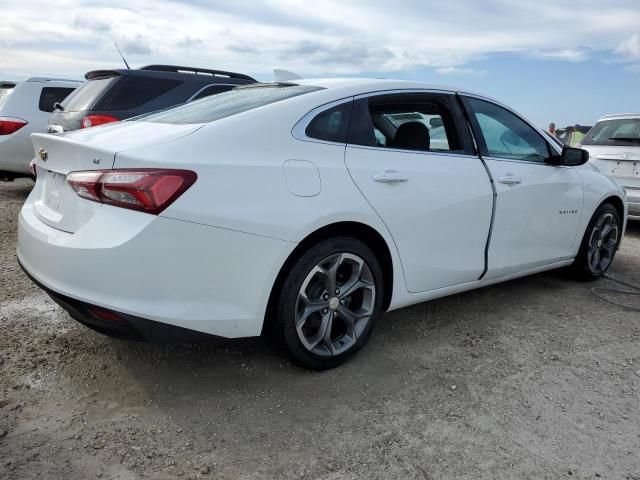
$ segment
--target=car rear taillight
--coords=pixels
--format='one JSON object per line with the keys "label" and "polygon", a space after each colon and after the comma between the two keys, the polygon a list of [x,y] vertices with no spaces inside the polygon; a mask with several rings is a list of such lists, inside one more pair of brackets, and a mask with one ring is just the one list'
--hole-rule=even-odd
{"label": "car rear taillight", "polygon": [[95,126],[116,122],[120,121],[118,118],[108,115],[87,115],[82,121],[82,128],[89,128]]}
{"label": "car rear taillight", "polygon": [[0,135],[8,135],[12,134],[28,124],[28,122],[24,120],[18,118],[10,117],[0,117]]}
{"label": "car rear taillight", "polygon": [[116,170],[105,170],[72,172],[67,175],[67,181],[77,195],[88,200],[157,215],[165,209],[189,188],[197,179],[196,173],[188,170],[160,169],[120,169]]}

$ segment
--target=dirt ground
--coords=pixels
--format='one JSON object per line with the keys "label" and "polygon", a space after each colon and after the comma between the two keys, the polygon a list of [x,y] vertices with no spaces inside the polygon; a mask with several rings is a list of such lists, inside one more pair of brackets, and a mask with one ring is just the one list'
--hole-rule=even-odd
{"label": "dirt ground", "polygon": [[[593,295],[590,288],[616,285],[607,279],[593,284],[574,283],[555,271],[385,314],[368,346],[346,366],[320,373],[302,370],[260,340],[215,341],[194,345],[155,345],[114,340],[80,326],[26,278],[15,261],[16,216],[32,185],[26,180],[0,186],[0,479],[161,479],[186,478],[245,479],[520,479],[599,478],[640,480],[640,313],[606,303]],[[610,275],[640,285],[640,222],[631,225]],[[610,300],[638,306],[638,297],[608,296]]]}

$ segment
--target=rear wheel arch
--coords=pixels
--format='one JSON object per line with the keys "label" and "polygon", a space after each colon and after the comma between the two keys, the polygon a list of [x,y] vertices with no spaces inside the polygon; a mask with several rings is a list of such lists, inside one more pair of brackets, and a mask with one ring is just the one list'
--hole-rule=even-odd
{"label": "rear wheel arch", "polygon": [[350,237],[361,241],[370,248],[380,263],[383,273],[384,289],[382,310],[386,311],[391,301],[393,286],[393,262],[390,249],[386,241],[378,231],[368,225],[358,222],[345,221],[327,225],[316,230],[305,237],[296,247],[287,258],[281,268],[272,287],[269,297],[263,327],[263,334],[274,325],[278,294],[284,283],[288,273],[301,254],[313,246],[327,239],[338,237]]}

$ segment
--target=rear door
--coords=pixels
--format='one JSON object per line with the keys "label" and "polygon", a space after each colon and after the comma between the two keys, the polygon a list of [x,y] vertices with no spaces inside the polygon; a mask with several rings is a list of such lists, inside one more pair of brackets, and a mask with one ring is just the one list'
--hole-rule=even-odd
{"label": "rear door", "polygon": [[460,284],[478,279],[485,269],[485,251],[492,215],[492,189],[488,175],[479,157],[474,155],[467,128],[461,118],[454,94],[434,92],[400,92],[356,98],[351,118],[346,151],[346,164],[355,183],[389,229],[400,254],[408,291],[420,292]]}
{"label": "rear door", "polygon": [[493,278],[564,260],[572,257],[583,206],[583,191],[581,178],[574,167],[548,165],[545,161],[554,151],[541,134],[524,120],[505,108],[487,100],[473,97],[463,97],[470,116],[482,156],[489,169],[494,181],[497,195],[495,215],[488,253],[488,270],[486,278]]}

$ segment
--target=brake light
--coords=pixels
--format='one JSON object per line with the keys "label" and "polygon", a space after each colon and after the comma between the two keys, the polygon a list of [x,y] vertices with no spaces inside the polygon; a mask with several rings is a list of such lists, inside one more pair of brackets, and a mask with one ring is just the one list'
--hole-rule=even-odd
{"label": "brake light", "polygon": [[10,117],[0,117],[0,135],[8,135],[12,134],[23,127],[29,123],[24,120],[18,118]]}
{"label": "brake light", "polygon": [[82,124],[82,128],[89,128],[95,126],[116,122],[120,121],[118,118],[108,115],[89,115],[83,118]]}
{"label": "brake light", "polygon": [[105,170],[72,172],[67,175],[67,181],[77,195],[88,200],[157,215],[163,211],[190,187],[197,180],[197,173],[187,170],[161,169],[120,169],[116,170]]}

